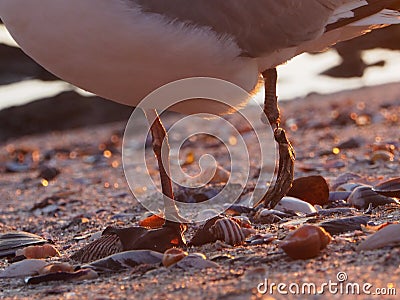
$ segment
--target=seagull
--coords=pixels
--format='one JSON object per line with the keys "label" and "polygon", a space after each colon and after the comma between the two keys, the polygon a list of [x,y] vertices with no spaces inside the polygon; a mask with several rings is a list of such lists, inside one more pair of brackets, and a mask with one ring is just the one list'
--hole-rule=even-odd
{"label": "seagull", "polygon": [[[280,125],[280,115],[276,95],[277,67],[303,52],[319,52],[338,42],[354,38],[375,29],[400,22],[400,0],[224,0],[29,0],[0,0],[0,17],[11,34],[23,51],[52,73],[70,83],[107,99],[136,107],[144,97],[156,89],[176,80],[195,77],[207,77],[220,79],[233,83],[252,95],[264,87],[265,93],[264,113],[274,129],[274,135],[279,147],[279,164],[276,182],[259,202],[273,208],[290,188],[293,178],[294,152],[292,147]],[[178,239],[178,244],[184,243],[180,216],[173,201],[174,197],[169,171],[169,161],[162,159],[162,144],[168,145],[167,134],[157,112],[158,104],[154,102],[154,107],[145,108],[145,114],[149,122],[153,143],[153,149],[159,165],[166,220],[163,229],[146,231],[141,227],[136,231],[137,243],[131,247],[164,250],[172,244],[159,241],[167,235],[170,241]],[[224,113],[222,109],[208,105],[201,99],[195,99],[188,105],[178,105],[172,109],[182,113],[191,114],[213,109],[216,114]],[[249,99],[232,99],[231,107],[238,108]]]}

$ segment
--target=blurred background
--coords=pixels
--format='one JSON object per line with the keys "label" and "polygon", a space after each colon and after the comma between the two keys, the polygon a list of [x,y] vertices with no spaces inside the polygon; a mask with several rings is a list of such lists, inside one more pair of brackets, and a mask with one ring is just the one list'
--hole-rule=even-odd
{"label": "blurred background", "polygon": [[[6,30],[4,25],[0,24],[0,142],[8,138],[39,131],[43,131],[51,125],[51,130],[60,130],[93,124],[104,123],[128,119],[132,108],[107,101],[84,92],[56,78],[25,55],[18,47]],[[280,100],[288,100],[303,97],[308,94],[315,93],[326,94],[342,90],[359,88],[360,87],[400,81],[400,26],[396,25],[378,30],[353,40],[336,45],[333,49],[319,54],[304,54],[295,58],[285,65],[279,67],[279,76],[278,93]],[[261,95],[259,101],[263,100]]]}

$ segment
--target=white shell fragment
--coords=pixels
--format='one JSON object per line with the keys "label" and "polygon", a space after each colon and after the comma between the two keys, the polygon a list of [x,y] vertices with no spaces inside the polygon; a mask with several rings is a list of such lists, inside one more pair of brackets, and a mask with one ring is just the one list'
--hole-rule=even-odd
{"label": "white shell fragment", "polygon": [[371,235],[366,238],[363,242],[361,242],[357,248],[357,251],[371,250],[378,249],[384,247],[388,245],[392,245],[400,243],[400,224],[390,224]]}
{"label": "white shell fragment", "polygon": [[218,264],[212,261],[207,260],[205,255],[201,253],[191,253],[178,262],[177,261],[177,266],[183,269],[192,268],[200,269],[211,268],[215,268],[219,266]]}
{"label": "white shell fragment", "polygon": [[285,196],[280,201],[276,206],[275,209],[282,212],[292,211],[297,212],[308,214],[317,212],[316,211],[316,209],[310,204],[297,198]]}
{"label": "white shell fragment", "polygon": [[48,264],[46,261],[38,259],[25,259],[25,260],[17,262],[12,264],[2,272],[0,274],[0,278],[4,278],[21,277],[34,275],[38,274],[40,270]]}

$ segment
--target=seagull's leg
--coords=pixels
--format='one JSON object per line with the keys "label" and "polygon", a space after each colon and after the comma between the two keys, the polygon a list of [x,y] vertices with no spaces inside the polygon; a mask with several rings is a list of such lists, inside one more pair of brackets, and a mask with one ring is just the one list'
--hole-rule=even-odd
{"label": "seagull's leg", "polygon": [[270,187],[264,196],[256,205],[256,206],[264,201],[264,206],[272,208],[276,206],[282,198],[289,190],[293,182],[295,153],[293,148],[286,136],[284,129],[280,128],[280,113],[277,101],[276,91],[277,77],[277,68],[269,69],[262,73],[265,80],[265,93],[264,112],[267,117],[270,124],[274,130],[274,136],[279,148],[279,158],[277,178],[275,184]]}
{"label": "seagull's leg", "polygon": [[[154,109],[146,109],[145,114],[150,124],[150,129],[152,137],[152,144],[154,153],[157,159],[159,170],[164,203],[164,211],[166,220],[164,226],[175,227],[180,228],[180,222],[184,220],[179,214],[174,201],[174,197],[170,175],[169,152],[169,147],[167,133],[162,123],[156,110]],[[170,221],[171,219],[177,222]]]}

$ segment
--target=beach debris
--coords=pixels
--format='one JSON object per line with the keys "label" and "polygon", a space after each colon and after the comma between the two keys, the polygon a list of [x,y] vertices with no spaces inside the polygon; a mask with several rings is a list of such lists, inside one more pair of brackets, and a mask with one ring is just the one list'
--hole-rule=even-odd
{"label": "beach debris", "polygon": [[267,233],[265,234],[258,234],[254,235],[245,241],[250,245],[256,245],[267,244],[275,240],[276,238],[273,234]]}
{"label": "beach debris", "polygon": [[226,206],[226,210],[225,212],[226,214],[236,216],[234,215],[248,214],[253,212],[254,210],[254,208],[242,205],[238,205],[236,204],[230,205],[230,204]]}
{"label": "beach debris", "polygon": [[205,255],[201,253],[191,253],[183,258],[183,259],[177,262],[176,266],[185,270],[190,269],[188,268],[202,269],[211,268],[215,268],[219,267],[219,264],[215,262],[208,260],[207,259]]}
{"label": "beach debris", "polygon": [[39,245],[29,246],[22,249],[17,249],[15,255],[18,256],[23,256],[29,259],[39,259],[51,257],[57,257],[61,256],[60,252],[52,245],[48,244],[43,244],[45,245]]}
{"label": "beach debris", "polygon": [[188,253],[179,248],[170,248],[164,252],[162,260],[162,264],[166,267],[168,267],[175,264],[179,261],[181,260],[188,255]]}
{"label": "beach debris", "polygon": [[329,199],[328,197],[329,202],[332,202],[340,200],[347,200],[351,193],[350,191],[332,191],[334,192],[329,192]]}
{"label": "beach debris", "polygon": [[139,221],[139,226],[155,229],[156,228],[160,228],[164,225],[165,221],[166,220],[162,217],[158,215],[151,215]]}
{"label": "beach debris", "polygon": [[371,186],[364,185],[358,187],[352,191],[347,200],[350,205],[359,209],[367,209],[370,203],[375,208],[378,206],[384,205],[392,203],[397,203],[393,198],[387,197],[380,194],[373,190]]}
{"label": "beach debris", "polygon": [[228,244],[233,246],[243,244],[247,236],[253,233],[255,233],[255,229],[241,227],[238,222],[233,219],[224,218],[215,221],[214,225],[211,226],[209,230],[211,234],[215,236],[217,240],[221,240]]}
{"label": "beach debris", "polygon": [[56,177],[61,173],[60,170],[54,167],[44,166],[43,166],[39,169],[39,173],[38,177],[48,181],[52,180]]}
{"label": "beach debris", "polygon": [[372,188],[373,191],[385,196],[390,197],[400,198],[400,177],[397,177],[384,182],[380,183]]}
{"label": "beach debris", "polygon": [[351,217],[348,217],[329,220],[323,222],[318,225],[323,228],[329,233],[332,235],[336,235],[347,232],[352,231],[358,230],[362,230],[361,224],[362,225],[366,225],[370,218],[369,216],[355,216]]}
{"label": "beach debris", "polygon": [[309,203],[294,197],[292,197],[284,196],[280,201],[275,207],[275,209],[279,211],[286,212],[290,211],[308,214],[317,212],[316,211],[316,209],[310,204]]}
{"label": "beach debris", "polygon": [[384,150],[377,150],[371,153],[370,159],[372,162],[373,163],[386,162],[390,161],[394,161],[394,154],[388,151]]}
{"label": "beach debris", "polygon": [[55,263],[50,263],[46,265],[38,271],[38,274],[41,275],[59,272],[72,272],[74,271],[74,267],[70,264],[66,262],[53,262]]}
{"label": "beach debris", "polygon": [[294,180],[292,186],[286,195],[287,196],[291,196],[307,202],[313,205],[317,204],[320,205],[324,205],[328,203],[329,193],[329,189],[328,185],[326,181],[322,176],[317,175],[313,176],[301,177]]}
{"label": "beach debris", "polygon": [[291,215],[277,210],[271,209],[261,209],[255,214],[254,219],[255,223],[266,224],[271,224],[276,223],[282,220],[283,218],[290,217]]}
{"label": "beach debris", "polygon": [[140,265],[144,264],[149,265],[159,265],[162,263],[163,255],[164,254],[150,250],[131,250],[111,255],[106,257],[81,266],[82,269],[91,269],[99,273],[118,272],[133,268]]}
{"label": "beach debris", "polygon": [[30,233],[26,232],[22,232],[16,231],[18,232],[11,232],[3,234],[0,234],[0,257],[9,256],[14,256],[16,251],[27,246],[32,245],[38,245],[43,244],[48,242],[47,240],[37,235]]}
{"label": "beach debris", "polygon": [[94,279],[98,277],[98,275],[94,270],[90,269],[83,269],[73,272],[66,272],[62,271],[29,277],[25,278],[25,283],[30,284],[37,284],[46,282],[59,281],[68,281],[75,280],[73,281],[83,280],[87,280]]}
{"label": "beach debris", "polygon": [[46,261],[38,259],[28,259],[17,262],[16,262],[7,267],[5,270],[0,273],[0,278],[4,278],[21,277],[34,275],[39,274],[39,271],[48,264]]}
{"label": "beach debris", "polygon": [[214,235],[210,233],[210,228],[214,225],[216,221],[223,218],[222,216],[217,216],[213,218],[208,220],[198,228],[191,240],[189,241],[188,245],[191,246],[199,246],[217,241],[217,237]]}
{"label": "beach debris", "polygon": [[319,255],[320,251],[326,247],[331,240],[331,235],[322,228],[318,226],[312,225],[304,225],[299,228],[291,232],[279,243],[279,247],[283,249],[287,255],[294,259],[307,259],[315,257]]}
{"label": "beach debris", "polygon": [[[165,227],[150,230],[146,228],[137,226],[124,228],[117,228],[109,226],[104,230],[101,237],[82,248],[72,255],[71,259],[82,262],[88,262],[102,258],[119,252],[131,250],[144,250],[144,249],[157,251],[163,253],[169,248],[183,246],[185,242],[182,236],[178,234],[174,228],[169,227]],[[182,231],[186,230],[183,224]]]}
{"label": "beach debris", "polygon": [[357,174],[349,172],[347,172],[340,175],[332,181],[331,186],[331,190],[336,191],[334,190],[338,190],[338,187],[344,184],[356,181],[358,181],[362,179],[362,177]]}
{"label": "beach debris", "polygon": [[385,226],[368,237],[357,246],[357,251],[361,251],[378,249],[390,245],[396,245],[400,244],[400,224],[390,224]]}

